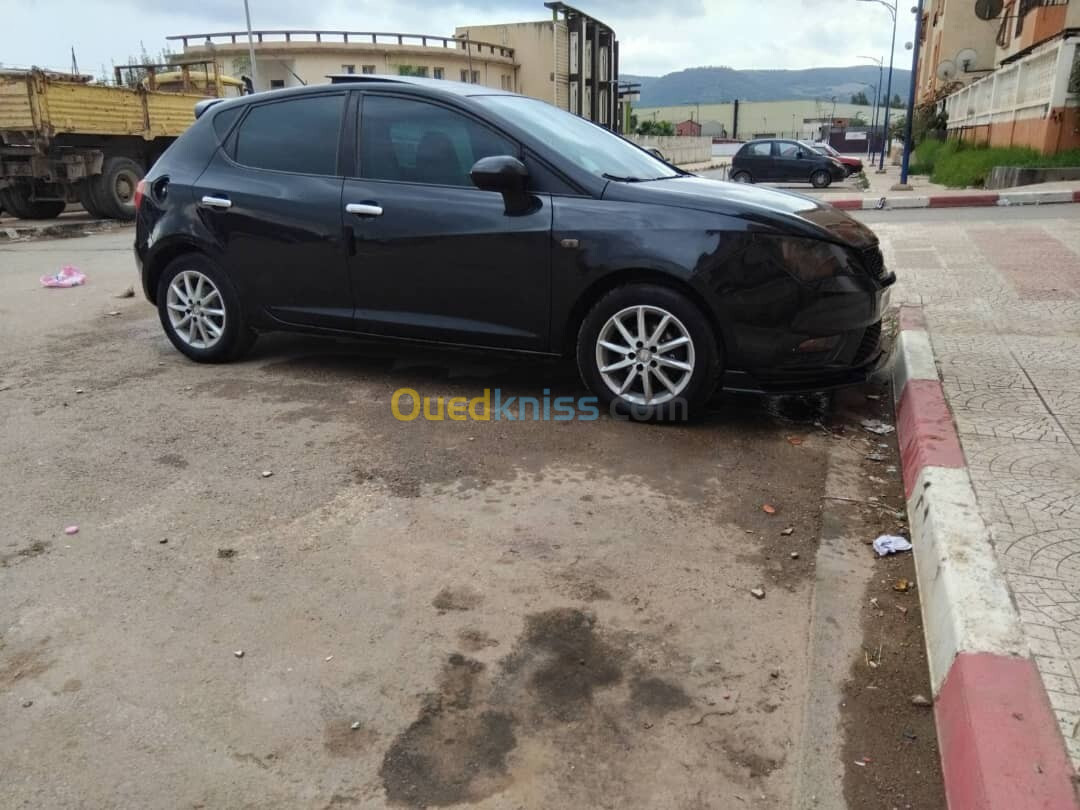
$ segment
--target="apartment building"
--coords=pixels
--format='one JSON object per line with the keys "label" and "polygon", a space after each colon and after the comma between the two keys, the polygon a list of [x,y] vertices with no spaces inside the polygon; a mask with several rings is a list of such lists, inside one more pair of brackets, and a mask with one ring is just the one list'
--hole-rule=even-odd
{"label": "apartment building", "polygon": [[975,14],[975,4],[969,0],[929,0],[923,13],[921,55],[917,76],[917,97],[920,104],[938,93],[959,83],[966,85],[984,76],[995,68],[997,25],[995,21],[982,20]]}
{"label": "apartment building", "polygon": [[[949,96],[945,103],[950,135],[996,146],[1028,146],[1048,154],[1080,147],[1080,0],[1007,0],[1000,15],[993,22],[996,28],[994,71]],[[965,5],[961,0],[947,0],[951,4]]]}
{"label": "apartment building", "polygon": [[[344,73],[406,75],[458,81],[522,93],[554,104],[615,129],[618,123],[618,43],[613,28],[562,2],[548,2],[552,19],[536,22],[458,27],[452,37],[395,33],[298,30],[253,30],[255,89],[259,91],[325,82],[328,75]],[[236,77],[253,75],[247,31],[171,35],[166,39],[180,43],[185,59],[215,60],[223,74]]]}

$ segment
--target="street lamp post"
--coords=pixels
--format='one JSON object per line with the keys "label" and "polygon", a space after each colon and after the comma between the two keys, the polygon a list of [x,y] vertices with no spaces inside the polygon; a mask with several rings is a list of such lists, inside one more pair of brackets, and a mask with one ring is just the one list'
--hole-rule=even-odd
{"label": "street lamp post", "polygon": [[859,56],[859,58],[869,60],[877,64],[879,68],[879,80],[875,90],[873,114],[873,121],[871,130],[870,145],[869,153],[871,156],[870,162],[873,163],[876,152],[874,145],[874,134],[877,128],[878,114],[880,106],[880,92],[882,87],[883,59],[870,56]]}
{"label": "street lamp post", "polygon": [[255,54],[251,24],[251,19],[248,0],[244,0],[244,7],[247,27],[251,73],[252,88],[257,90],[257,76]]}
{"label": "street lamp post", "polygon": [[862,2],[875,2],[885,7],[890,13],[893,19],[892,42],[890,51],[889,70],[886,93],[884,123],[884,143],[880,159],[878,174],[885,172],[884,166],[885,154],[888,150],[889,138],[889,123],[892,93],[891,86],[893,75],[893,66],[895,47],[897,20],[897,4],[888,0],[858,0]]}
{"label": "street lamp post", "polygon": [[915,102],[922,20],[922,12],[923,0],[918,0],[916,11],[916,24],[913,45],[912,70],[905,126],[905,134],[901,169],[900,186],[907,185],[912,141],[912,132]]}

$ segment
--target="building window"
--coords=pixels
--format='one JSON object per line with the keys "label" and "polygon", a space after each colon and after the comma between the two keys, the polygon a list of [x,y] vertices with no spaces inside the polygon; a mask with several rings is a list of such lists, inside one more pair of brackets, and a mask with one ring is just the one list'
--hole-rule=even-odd
{"label": "building window", "polygon": [[350,75],[355,74],[355,64],[342,64],[342,72]]}
{"label": "building window", "polygon": [[506,75],[501,75],[501,86],[503,90],[512,90],[512,81],[511,77]]}
{"label": "building window", "polygon": [[439,67],[433,68],[433,77],[436,79],[441,80],[445,78],[444,68]]}
{"label": "building window", "polygon": [[475,69],[472,73],[472,84],[480,84],[480,71],[475,71]]}
{"label": "building window", "polygon": [[362,65],[362,75],[372,75],[376,73],[375,65]]}
{"label": "building window", "polygon": [[280,79],[270,79],[270,89],[283,89],[285,86],[285,81]]}
{"label": "building window", "polygon": [[461,82],[466,83],[469,81],[469,72],[463,68],[460,72],[460,78]]}

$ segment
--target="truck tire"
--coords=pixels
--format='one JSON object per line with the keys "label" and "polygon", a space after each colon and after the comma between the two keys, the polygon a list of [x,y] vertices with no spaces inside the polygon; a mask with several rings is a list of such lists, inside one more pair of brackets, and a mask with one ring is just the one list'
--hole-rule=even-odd
{"label": "truck tire", "polygon": [[126,157],[114,156],[105,158],[101,174],[92,179],[92,198],[103,214],[111,218],[121,220],[133,220],[136,214],[134,203],[136,186],[145,174],[143,167],[134,160]]}
{"label": "truck tire", "polygon": [[63,201],[51,201],[47,200],[35,201],[29,200],[24,191],[16,187],[9,187],[0,191],[0,206],[19,219],[51,219],[61,215],[67,204]]}
{"label": "truck tire", "polygon": [[99,204],[94,193],[94,177],[88,177],[80,181],[76,186],[76,190],[80,203],[89,215],[96,219],[105,219],[110,217]]}

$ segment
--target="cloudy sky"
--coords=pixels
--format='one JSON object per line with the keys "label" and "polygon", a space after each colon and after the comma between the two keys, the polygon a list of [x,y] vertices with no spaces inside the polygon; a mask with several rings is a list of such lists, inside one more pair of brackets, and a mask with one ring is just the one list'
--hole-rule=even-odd
{"label": "cloudy sky", "polygon": [[[761,69],[851,65],[863,54],[887,56],[891,34],[890,12],[875,2],[850,0],[579,0],[571,4],[604,20],[615,29],[621,43],[621,72],[655,76],[689,67],[716,65]],[[25,67],[32,64],[61,69],[70,67],[70,49],[74,47],[81,71],[95,73],[140,52],[140,43],[154,55],[165,46],[167,35],[245,29],[242,0],[0,0],[0,65]],[[542,0],[321,0],[307,4],[291,0],[250,0],[253,28],[383,31],[451,35],[456,25],[550,19]],[[903,44],[912,38],[914,25],[910,2],[902,6],[896,53],[896,65],[911,65]]]}

